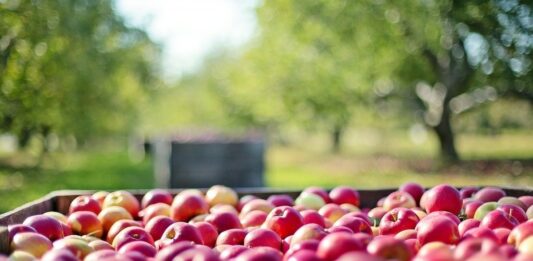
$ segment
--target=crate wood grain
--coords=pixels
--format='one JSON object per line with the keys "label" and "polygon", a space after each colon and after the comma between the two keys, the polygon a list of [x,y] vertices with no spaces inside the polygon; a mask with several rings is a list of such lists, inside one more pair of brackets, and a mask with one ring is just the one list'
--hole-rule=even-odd
{"label": "crate wood grain", "polygon": [[[97,191],[83,190],[62,190],[52,192],[41,198],[26,204],[6,213],[0,215],[0,253],[9,253],[10,249],[10,243],[8,239],[7,225],[22,223],[24,219],[30,216],[44,213],[50,211],[57,211],[61,213],[67,214],[71,201],[79,195],[89,195]],[[291,189],[293,190],[265,188],[235,188],[240,198],[245,195],[253,195],[265,199],[269,196],[275,194],[287,194],[294,198],[300,194],[301,190]],[[360,195],[362,208],[375,206],[378,200],[397,190],[397,188],[386,188],[382,189],[358,189]],[[502,187],[508,196],[512,196],[516,197],[524,195],[533,195],[533,188],[512,188]],[[145,193],[150,190],[129,190],[140,200]],[[184,190],[182,189],[168,189],[168,191],[175,195]],[[199,189],[204,192],[208,189]]]}

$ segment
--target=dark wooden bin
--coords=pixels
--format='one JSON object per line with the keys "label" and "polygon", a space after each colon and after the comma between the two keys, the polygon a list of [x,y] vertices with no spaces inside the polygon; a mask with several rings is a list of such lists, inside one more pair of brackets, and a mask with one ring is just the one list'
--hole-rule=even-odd
{"label": "dark wooden bin", "polygon": [[[0,215],[0,253],[9,253],[9,248],[7,225],[22,223],[24,219],[30,216],[40,214],[49,211],[56,211],[67,214],[71,201],[76,197],[80,195],[89,195],[96,191],[78,190],[63,190],[50,193],[42,198],[26,204],[11,211]],[[265,199],[269,196],[275,194],[287,194],[294,198],[300,194],[300,190],[289,190],[266,188],[237,188],[236,190],[240,197],[247,195],[252,195]],[[383,189],[359,189],[362,208],[375,206],[378,200],[398,189],[394,188],[385,188]],[[512,196],[516,197],[524,195],[533,195],[533,188],[525,188],[521,189],[511,188],[503,188],[506,192],[508,196]],[[129,190],[140,200],[147,190]],[[184,189],[168,189],[174,195]],[[205,192],[206,189],[200,189]]]}

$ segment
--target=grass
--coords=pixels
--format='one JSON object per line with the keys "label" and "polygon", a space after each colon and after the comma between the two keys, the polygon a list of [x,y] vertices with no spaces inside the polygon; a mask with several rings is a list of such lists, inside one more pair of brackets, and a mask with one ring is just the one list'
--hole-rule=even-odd
{"label": "grass", "polygon": [[[406,181],[416,181],[427,186],[443,183],[458,185],[476,185],[533,186],[533,135],[525,133],[506,134],[495,136],[464,135],[459,137],[459,148],[466,161],[460,165],[440,169],[430,156],[436,145],[434,140],[430,138],[423,143],[415,144],[409,141],[405,133],[370,135],[374,137],[369,139],[363,131],[350,135],[342,154],[327,154],[326,144],[321,143],[323,139],[314,138],[285,147],[274,146],[269,148],[267,155],[268,167],[266,177],[266,184],[273,187],[300,188],[312,185],[331,187],[341,184],[345,184],[363,188],[373,188],[397,186]],[[22,154],[0,156],[0,213],[42,196],[51,191],[62,189],[115,190],[119,189],[152,188],[154,185],[152,164],[150,160],[132,161],[126,151],[88,151],[65,154],[54,154],[47,158],[39,168],[30,167],[29,156]]]}

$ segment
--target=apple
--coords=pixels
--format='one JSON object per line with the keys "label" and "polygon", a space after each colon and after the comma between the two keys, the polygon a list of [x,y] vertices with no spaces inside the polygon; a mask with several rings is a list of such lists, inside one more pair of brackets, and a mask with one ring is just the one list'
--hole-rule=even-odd
{"label": "apple", "polygon": [[316,224],[324,228],[325,227],[326,227],[325,221],[323,216],[322,216],[315,210],[307,209],[309,210],[304,210],[299,213],[302,215],[303,224]]}
{"label": "apple", "polygon": [[379,233],[382,235],[387,235],[396,234],[401,231],[408,229],[414,229],[419,221],[419,219],[415,212],[407,208],[400,208],[402,207],[393,209],[383,216],[380,222],[379,227]]}
{"label": "apple", "polygon": [[79,260],[73,253],[66,249],[52,249],[44,254],[41,259],[41,261],[77,261]]}
{"label": "apple", "polygon": [[354,232],[349,228],[345,226],[334,226],[329,228],[328,227],[327,231],[329,234],[334,233],[342,232],[343,233],[353,234]]}
{"label": "apple", "polygon": [[48,238],[43,235],[39,233],[31,232],[22,232],[15,234],[11,243],[11,251],[17,251],[15,250],[27,252],[35,257],[40,258],[45,253],[52,248],[52,242]]}
{"label": "apple", "polygon": [[27,225],[20,224],[17,224],[13,225],[8,225],[7,230],[8,228],[8,237],[9,241],[7,242],[11,242],[16,234],[24,232],[32,232],[37,233],[37,232],[34,228]]}
{"label": "apple", "polygon": [[70,203],[69,212],[70,214],[75,212],[78,211],[90,211],[96,214],[96,215],[100,213],[101,209],[101,206],[97,199],[94,198],[88,195],[82,195],[72,199],[74,200]]}
{"label": "apple", "polygon": [[508,237],[507,243],[508,241],[508,243],[517,247],[527,238],[533,236],[533,220],[530,220],[526,222],[519,225],[512,229]]}
{"label": "apple", "polygon": [[190,193],[179,193],[174,199],[171,206],[171,217],[176,221],[188,221],[192,218],[199,215],[206,214],[209,212],[209,206],[206,200],[202,197],[198,195]]}
{"label": "apple", "polygon": [[88,242],[80,238],[71,237],[69,238],[65,238],[57,240],[53,242],[53,248],[56,249],[64,249],[68,250],[73,253],[76,257],[82,260],[89,254],[95,250],[90,246],[89,246]]}
{"label": "apple", "polygon": [[336,222],[337,220],[349,212],[344,209],[343,209],[338,205],[334,203],[330,203],[325,205],[318,210],[318,213],[323,216],[326,220],[328,220],[332,223]]}
{"label": "apple", "polygon": [[169,205],[172,203],[173,199],[172,195],[167,191],[162,189],[154,189],[149,191],[142,197],[141,204],[142,209],[146,208],[150,205],[157,203],[163,203]]}
{"label": "apple", "polygon": [[372,233],[371,227],[367,221],[359,217],[349,216],[345,216],[340,219],[334,223],[332,227],[336,227],[341,226],[349,228],[354,233],[363,232],[371,235]]}
{"label": "apple", "polygon": [[193,223],[193,224],[198,230],[202,238],[202,240],[206,246],[210,247],[214,247],[216,242],[219,235],[216,227],[209,223],[204,221],[200,222]]}
{"label": "apple", "polygon": [[95,251],[89,254],[85,257],[84,261],[90,261],[109,260],[118,260],[117,255],[118,254],[116,251],[107,249],[103,249],[105,250],[101,250]]}
{"label": "apple", "polygon": [[484,202],[496,202],[503,197],[507,196],[506,195],[505,190],[504,192],[501,188],[491,187],[486,187],[479,190],[479,191],[474,194],[474,198],[478,199]]}
{"label": "apple", "polygon": [[320,187],[312,186],[313,187],[308,187],[301,192],[304,193],[310,193],[315,194],[319,196],[323,199],[326,204],[331,203],[331,200],[326,190]]}
{"label": "apple", "polygon": [[425,196],[424,207],[427,213],[438,211],[447,211],[457,216],[460,212],[462,207],[462,202],[461,197],[458,190],[450,185],[442,184],[443,185],[438,185],[425,192]]}
{"label": "apple", "polygon": [[233,260],[238,261],[267,261],[265,260],[272,261],[281,261],[283,257],[281,252],[277,250],[273,249],[269,247],[256,247],[256,248],[246,251],[241,254],[236,258]]}
{"label": "apple", "polygon": [[256,199],[260,199],[259,198],[253,195],[246,195],[240,198],[237,206],[237,210],[240,212],[245,204],[246,204],[252,200]]}
{"label": "apple", "polygon": [[117,206],[113,206],[103,209],[98,215],[98,217],[101,222],[103,226],[104,232],[104,234],[107,234],[113,224],[118,221],[126,219],[127,220],[133,220],[133,218],[129,212],[125,209],[121,207]]}
{"label": "apple", "polygon": [[498,240],[497,242],[499,245],[503,245],[507,243],[509,235],[510,235],[511,232],[512,231],[506,228],[498,228],[493,230]]}
{"label": "apple", "polygon": [[275,195],[270,195],[267,199],[268,202],[277,207],[282,206],[293,206],[294,204],[294,200],[289,195],[283,194],[273,194]]}
{"label": "apple", "polygon": [[237,257],[244,252],[250,249],[242,245],[231,245],[224,249],[225,250],[220,251],[220,256],[219,254],[220,259],[225,260],[232,260]]}
{"label": "apple", "polygon": [[204,243],[199,231],[196,227],[190,224],[182,222],[177,222],[167,227],[160,240],[163,248],[175,243],[183,241],[191,241],[197,244],[202,244]]}
{"label": "apple", "polygon": [[393,259],[401,261],[407,261],[411,259],[411,252],[406,244],[402,241],[391,236],[378,236],[371,241],[367,247],[368,253],[373,255],[382,257],[386,259]]}
{"label": "apple", "polygon": [[24,220],[23,225],[29,226],[35,229],[39,233],[43,235],[52,241],[59,239],[64,237],[63,228],[60,222],[54,218],[46,215],[36,215],[28,217]]}
{"label": "apple", "polygon": [[529,195],[526,195],[518,197],[519,200],[526,205],[526,209],[532,206],[533,204],[533,196]]}
{"label": "apple", "polygon": [[129,252],[138,252],[142,254],[143,256],[148,257],[155,257],[155,256],[157,252],[156,248],[151,244],[147,242],[143,241],[134,241],[127,243],[121,247],[118,253],[123,254],[125,254]]}
{"label": "apple", "polygon": [[132,217],[137,217],[140,209],[140,203],[134,195],[127,191],[123,190],[118,190],[120,191],[115,191],[108,194],[105,198],[103,204],[103,209],[113,206],[121,207],[125,209],[129,212]]}
{"label": "apple", "polygon": [[213,186],[207,190],[205,198],[206,198],[207,203],[211,206],[213,206],[219,204],[225,204],[235,206],[237,206],[239,199],[237,193],[232,189],[228,187],[220,185],[215,185]]}
{"label": "apple", "polygon": [[337,204],[339,205],[344,203],[348,203],[353,205],[359,207],[360,203],[360,197],[359,192],[355,189],[351,187],[345,186],[340,186],[336,187],[330,191],[329,196],[330,197],[332,202]]}
{"label": "apple", "polygon": [[529,236],[520,243],[518,247],[519,252],[523,254],[528,254],[533,255],[533,236]]}
{"label": "apple", "polygon": [[368,215],[364,213],[359,211],[360,212],[350,212],[344,215],[343,218],[346,217],[355,217],[363,219],[369,226],[373,226],[372,221],[368,216]]}
{"label": "apple", "polygon": [[480,238],[470,238],[459,243],[454,251],[454,257],[458,260],[466,260],[476,254],[481,253],[488,254],[486,253],[497,252],[499,247],[494,241],[486,239]]}
{"label": "apple", "polygon": [[476,210],[473,218],[481,221],[488,213],[492,211],[497,209],[499,205],[495,202],[486,202],[477,208]]}
{"label": "apple", "polygon": [[143,228],[139,227],[131,226],[133,227],[128,227],[119,232],[113,240],[112,245],[115,249],[120,250],[120,248],[128,243],[136,241],[143,241],[149,243],[150,245],[154,245],[154,241],[150,234],[145,230]]}
{"label": "apple", "polygon": [[374,255],[369,254],[365,252],[357,251],[352,251],[346,253],[335,260],[338,261],[352,261],[356,260],[373,261],[384,261],[386,260],[382,258]]}
{"label": "apple", "polygon": [[174,223],[174,221],[168,217],[164,216],[156,216],[146,223],[145,227],[144,227],[147,232],[151,235],[154,240],[156,240],[160,239],[164,232],[170,225]]}
{"label": "apple", "polygon": [[411,210],[420,218],[418,219],[422,219],[424,218],[428,215],[424,210],[416,208],[412,208]]}
{"label": "apple", "polygon": [[205,220],[213,225],[217,228],[218,233],[220,233],[226,230],[234,228],[243,228],[238,217],[235,213],[229,212],[219,212],[217,213],[213,213],[208,215],[205,219]]}
{"label": "apple", "polygon": [[43,213],[43,214],[51,217],[57,220],[62,223],[67,223],[67,218],[64,214],[54,211],[50,211]]}
{"label": "apple", "polygon": [[295,201],[295,205],[298,206],[302,207],[305,209],[311,209],[318,210],[323,206],[326,204],[324,200],[320,196],[313,193],[301,193]]}
{"label": "apple", "polygon": [[459,192],[462,199],[464,199],[472,197],[479,189],[478,187],[468,186],[464,186],[466,187],[461,188]]}
{"label": "apple", "polygon": [[148,223],[149,220],[157,216],[165,216],[170,217],[170,215],[171,207],[168,205],[164,203],[155,203],[148,206],[148,207],[144,209],[139,212],[139,217],[141,217],[143,221],[144,224]]}
{"label": "apple", "polygon": [[416,256],[413,261],[450,261],[455,260],[453,254],[454,254],[450,246],[446,244],[441,242],[436,241],[434,242],[430,242],[426,244],[421,246]]}
{"label": "apple", "polygon": [[486,227],[492,229],[503,227],[504,228],[512,229],[519,224],[518,220],[513,216],[512,216],[508,213],[498,209],[490,212],[484,217],[481,221],[480,227]]}
{"label": "apple", "polygon": [[195,245],[191,248],[181,252],[177,255],[175,256],[173,260],[176,261],[202,260],[209,261],[220,261],[220,258],[218,257],[218,253],[213,250],[210,248],[203,245]]}
{"label": "apple", "polygon": [[241,222],[244,227],[254,227],[261,226],[267,218],[268,214],[260,210],[253,210],[245,215],[244,217],[241,217]]}
{"label": "apple", "polygon": [[318,257],[314,251],[308,250],[302,250],[295,253],[285,260],[290,261],[321,261]]}
{"label": "apple", "polygon": [[323,260],[335,260],[344,254],[351,251],[364,251],[364,247],[360,241],[355,238],[350,234],[344,233],[332,233],[323,238],[320,242],[318,248],[316,252],[319,258]]}
{"label": "apple", "polygon": [[185,251],[194,247],[194,242],[187,240],[183,241],[177,241],[174,243],[169,245],[158,252],[155,257],[155,260],[162,261],[173,261],[176,256]]}
{"label": "apple", "polygon": [[315,252],[318,248],[320,241],[315,239],[311,239],[299,243],[293,244],[291,245],[289,249],[285,254],[286,258],[290,257],[297,252],[303,250],[309,250]]}
{"label": "apple", "polygon": [[88,242],[88,245],[94,249],[96,251],[106,249],[114,250],[114,249],[111,244],[106,241],[102,240],[96,240]]}
{"label": "apple", "polygon": [[417,225],[415,229],[417,232],[417,239],[422,246],[430,242],[436,242],[434,241],[442,242],[448,244],[456,244],[459,240],[459,233],[457,224],[449,218],[441,216],[436,216],[428,219],[427,217],[421,220]]}
{"label": "apple", "polygon": [[110,193],[106,191],[98,191],[91,195],[90,197],[94,199],[99,203],[100,207],[102,207],[106,196]]}
{"label": "apple", "polygon": [[273,248],[280,251],[282,238],[275,232],[269,229],[265,228],[258,228],[251,231],[245,236],[244,242],[244,246],[249,247],[255,247],[264,246]]}
{"label": "apple", "polygon": [[506,196],[501,198],[500,198],[497,203],[500,205],[514,205],[520,207],[524,212],[526,211],[528,206],[523,202],[519,200],[519,199],[515,197]]}
{"label": "apple", "polygon": [[508,215],[513,217],[520,223],[527,222],[528,218],[524,210],[518,206],[517,205],[505,204],[500,204],[500,206],[496,209],[504,212]]}
{"label": "apple", "polygon": [[397,239],[404,240],[411,239],[415,239],[417,238],[417,234],[416,230],[412,229],[408,229],[401,231],[394,235],[395,238]]}
{"label": "apple", "polygon": [[499,246],[499,252],[503,254],[503,255],[509,259],[511,259],[515,257],[518,253],[518,250],[513,246],[506,244]]}
{"label": "apple", "polygon": [[252,199],[242,207],[242,209],[240,213],[240,216],[244,216],[248,213],[255,210],[259,210],[264,212],[268,214],[275,206],[273,205],[269,202],[263,199]]}
{"label": "apple", "polygon": [[306,224],[302,226],[294,233],[293,237],[292,235],[291,243],[289,244],[294,245],[311,239],[320,240],[325,237],[327,233],[322,226],[315,224]]}
{"label": "apple", "polygon": [[455,215],[449,212],[445,211],[436,211],[428,214],[424,219],[429,219],[436,216],[442,216],[448,218],[458,225],[460,224],[461,220]]}
{"label": "apple", "polygon": [[216,245],[224,245],[222,244],[229,245],[242,245],[244,244],[244,240],[246,236],[248,233],[245,229],[230,229],[220,233],[220,234],[216,240]]}
{"label": "apple", "polygon": [[464,216],[465,214],[467,218],[470,219],[474,218],[476,212],[479,207],[484,204],[482,201],[478,200],[473,200],[464,204],[463,205],[463,210]]}
{"label": "apple", "polygon": [[399,187],[398,191],[406,192],[410,194],[413,198],[417,204],[419,203],[421,198],[425,191],[425,190],[420,184],[413,182],[408,182],[403,184]]}
{"label": "apple", "polygon": [[16,250],[5,260],[10,261],[37,261],[38,259],[34,256],[26,251]]}
{"label": "apple", "polygon": [[237,215],[240,213],[236,210],[236,208],[230,205],[224,204],[218,204],[214,206],[213,206],[209,209],[209,213],[224,212],[231,212]]}
{"label": "apple", "polygon": [[142,225],[137,221],[126,219],[122,219],[124,220],[119,220],[112,225],[108,232],[106,236],[106,240],[108,243],[112,243],[115,237],[123,230],[128,227],[142,227]]}
{"label": "apple", "polygon": [[462,237],[463,240],[471,238],[482,238],[489,239],[495,242],[498,242],[498,239],[496,235],[493,230],[485,227],[476,227],[478,228],[473,228],[465,232],[465,233]]}
{"label": "apple", "polygon": [[471,229],[479,227],[481,221],[474,219],[465,219],[467,220],[463,220],[458,226],[458,229],[460,237],[463,237],[466,232]]}
{"label": "apple", "polygon": [[72,229],[73,232],[79,235],[89,235],[94,236],[100,238],[103,234],[103,227],[101,222],[98,217],[94,212],[88,211],[76,211],[69,215],[67,222],[68,226]]}
{"label": "apple", "polygon": [[533,205],[531,206],[530,206],[526,212],[526,214],[528,218],[529,219],[533,219]]}
{"label": "apple", "polygon": [[303,219],[300,213],[293,208],[288,206],[280,206],[282,207],[277,207],[272,210],[267,217],[262,227],[267,228],[275,232],[282,238],[284,238],[291,235],[303,225]]}
{"label": "apple", "polygon": [[[376,206],[379,207],[383,207],[383,203],[384,203],[386,197],[384,197],[380,198],[376,203]],[[421,203],[422,203],[424,196],[424,194],[421,199]]]}

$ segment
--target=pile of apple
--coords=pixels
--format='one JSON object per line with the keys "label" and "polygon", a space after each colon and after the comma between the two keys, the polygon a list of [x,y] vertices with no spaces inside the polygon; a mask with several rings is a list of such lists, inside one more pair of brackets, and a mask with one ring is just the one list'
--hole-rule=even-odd
{"label": "pile of apple", "polygon": [[353,187],[339,186],[329,192],[319,187],[308,187],[296,199],[280,194],[263,199],[248,195],[240,198],[232,188],[216,185],[205,192],[192,189],[182,191],[174,197],[168,191],[156,189],[146,193],[140,202],[128,191],[102,192],[77,197],[71,203],[68,216],[53,211],[29,217],[22,223],[8,227],[12,251],[8,260],[57,260],[61,261],[130,260],[160,260],[215,261],[219,260],[252,261],[307,261],[354,260],[375,261],[382,260],[451,261],[466,260],[473,261],[512,260],[516,261],[533,260],[533,194],[517,198],[507,196],[503,189],[492,187],[479,188],[469,187],[460,190],[445,184],[436,186],[426,191],[417,183],[407,183],[383,199],[373,209],[360,209],[360,194]]}

